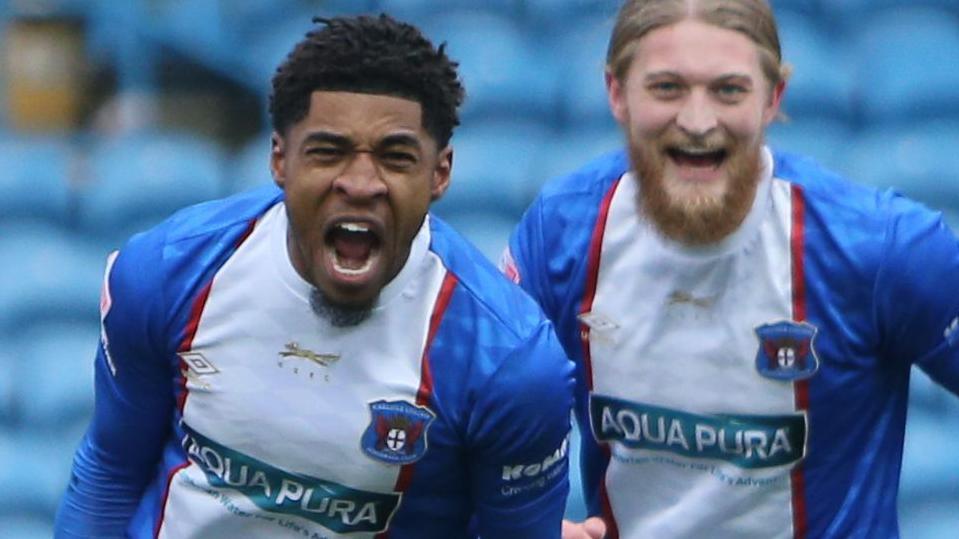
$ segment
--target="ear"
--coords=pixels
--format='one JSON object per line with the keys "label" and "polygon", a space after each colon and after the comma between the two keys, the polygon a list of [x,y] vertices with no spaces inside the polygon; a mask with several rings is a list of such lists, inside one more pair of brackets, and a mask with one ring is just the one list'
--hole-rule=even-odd
{"label": "ear", "polygon": [[441,198],[448,188],[450,183],[453,158],[453,150],[452,146],[448,145],[439,154],[436,165],[433,171],[430,188],[431,197],[431,201],[435,201]]}
{"label": "ear", "polygon": [[284,189],[286,179],[284,174],[285,166],[285,162],[286,142],[283,137],[276,132],[274,132],[271,137],[270,168],[273,179],[276,185],[282,189]]}
{"label": "ear", "polygon": [[605,81],[610,109],[612,114],[619,124],[624,125],[628,118],[624,84],[611,72],[608,67],[605,71]]}
{"label": "ear", "polygon": [[763,113],[763,122],[766,127],[774,120],[779,117],[781,104],[786,87],[786,81],[782,80],[775,85],[771,92],[769,102]]}

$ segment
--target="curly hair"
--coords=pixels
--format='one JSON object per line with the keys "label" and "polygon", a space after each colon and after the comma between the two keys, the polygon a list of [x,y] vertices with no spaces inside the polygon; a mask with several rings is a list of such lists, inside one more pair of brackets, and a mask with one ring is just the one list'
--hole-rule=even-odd
{"label": "curly hair", "polygon": [[312,91],[345,91],[396,96],[418,102],[422,106],[423,126],[442,149],[448,144],[455,126],[460,125],[457,110],[464,98],[464,90],[456,70],[458,64],[447,57],[444,43],[437,48],[415,27],[382,14],[375,17],[370,16],[314,18],[312,22],[326,25],[307,33],[277,69],[273,79],[269,105],[273,130],[283,135],[293,125],[307,116]]}

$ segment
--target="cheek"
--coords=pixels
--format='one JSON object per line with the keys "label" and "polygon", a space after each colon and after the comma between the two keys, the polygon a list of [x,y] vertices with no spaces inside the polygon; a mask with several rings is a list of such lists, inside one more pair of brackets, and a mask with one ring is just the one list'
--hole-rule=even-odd
{"label": "cheek", "polygon": [[672,107],[662,103],[646,100],[636,100],[627,110],[629,127],[633,135],[643,138],[657,135],[665,131],[674,121],[676,114]]}
{"label": "cheek", "polygon": [[765,129],[765,125],[762,111],[757,108],[751,107],[745,107],[741,109],[736,109],[729,112],[723,123],[728,133],[737,139],[750,142],[760,140]]}

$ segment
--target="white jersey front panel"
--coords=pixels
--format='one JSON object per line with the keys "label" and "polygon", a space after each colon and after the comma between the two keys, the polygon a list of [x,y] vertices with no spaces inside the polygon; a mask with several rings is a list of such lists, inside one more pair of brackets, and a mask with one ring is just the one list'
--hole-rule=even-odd
{"label": "white jersey front panel", "polygon": [[[589,341],[593,383],[590,406],[594,436],[609,443],[611,455],[605,484],[621,537],[632,539],[651,537],[742,537],[743,529],[758,537],[792,537],[790,468],[803,456],[806,420],[795,408],[793,382],[766,378],[757,371],[758,326],[792,319],[792,298],[790,252],[791,203],[788,183],[772,179],[769,155],[754,206],[741,229],[721,244],[707,249],[686,249],[659,236],[636,210],[638,182],[630,173],[622,178],[611,201],[598,270],[597,287],[590,312],[582,318],[590,326]],[[702,518],[706,515],[721,515],[715,522]]]}
{"label": "white jersey front panel", "polygon": [[[409,260],[398,276],[384,289],[369,319],[357,328],[335,328],[311,310],[308,285],[295,272],[284,249],[287,220],[281,204],[266,212],[249,237],[214,277],[190,351],[183,353],[188,394],[182,413],[191,462],[172,477],[160,536],[174,538],[291,537],[373,537],[373,529],[385,527],[402,496],[393,492],[401,466],[377,460],[365,454],[360,440],[372,425],[371,404],[381,401],[415,403],[420,382],[420,368],[432,308],[446,271],[437,257],[429,251],[429,228],[426,222],[414,241]],[[378,496],[392,497],[390,503],[374,503]],[[403,439],[390,439],[389,444],[403,444]]]}

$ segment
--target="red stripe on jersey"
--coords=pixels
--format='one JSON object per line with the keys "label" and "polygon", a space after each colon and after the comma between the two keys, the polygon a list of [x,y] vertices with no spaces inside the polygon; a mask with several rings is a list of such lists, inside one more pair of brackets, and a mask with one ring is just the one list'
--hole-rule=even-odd
{"label": "red stripe on jersey", "polygon": [[[178,353],[191,351],[201,317],[210,293],[213,283],[212,278],[198,294],[191,307],[189,317],[184,332],[184,336],[177,350]],[[186,461],[172,469],[168,475],[161,502],[159,516],[155,528],[154,537],[158,537],[164,518],[169,492],[173,477],[176,473],[190,465],[190,461]],[[177,409],[182,417],[183,412],[188,394],[186,371],[188,367],[185,361],[180,357],[178,364],[180,375],[178,380]],[[254,219],[249,222],[247,227],[234,244],[234,251],[250,236],[258,220]]]}
{"label": "red stripe on jersey", "polygon": [[174,476],[181,470],[189,466],[191,462],[187,461],[175,467],[169,472],[163,494],[161,498],[160,511],[157,522],[156,521],[153,537],[158,538],[164,520],[167,501],[171,484]]}
{"label": "red stripe on jersey", "polygon": [[[792,302],[793,318],[797,323],[806,320],[806,293],[804,269],[805,203],[801,187],[793,184],[791,188],[792,223],[790,243],[792,266]],[[805,494],[805,480],[802,461],[791,470],[793,525],[794,539],[806,539],[808,531],[808,521]],[[808,380],[794,381],[795,405],[798,410],[808,410],[809,394]],[[807,438],[810,432],[807,424]]]}
{"label": "red stripe on jersey", "polygon": [[[191,308],[190,315],[184,332],[184,336],[177,351],[181,353],[190,351],[199,325],[200,319],[212,287],[212,278],[196,297]],[[186,386],[186,377],[185,373],[188,367],[184,360],[180,358],[178,364],[180,375],[178,382],[177,408],[182,415],[188,392]],[[258,221],[254,219],[249,222],[247,227],[235,242],[234,251],[249,237]]]}
{"label": "red stripe on jersey", "polygon": [[[602,201],[596,223],[593,230],[588,251],[588,261],[585,290],[579,314],[588,314],[591,310],[597,286],[603,240],[610,207],[613,196],[621,180],[620,178],[609,188]],[[599,495],[604,519],[607,525],[607,539],[619,539],[618,528],[611,507],[604,474],[604,477],[599,486],[600,490]],[[584,373],[587,390],[591,392],[593,388],[593,378],[589,340],[590,327],[581,321],[581,340],[583,348]],[[605,462],[603,466],[607,467],[611,457],[609,444],[601,444],[600,448]]]}
{"label": "red stripe on jersey", "polygon": [[[585,290],[579,313],[580,315],[589,313],[592,307],[597,285],[602,246],[609,210],[613,196],[621,180],[617,180],[606,193],[602,201],[596,223],[593,230],[588,252],[588,261]],[[589,326],[581,321],[581,338],[584,348],[584,366],[586,386],[589,390],[593,390],[593,382],[590,351],[588,344]]]}
{"label": "red stripe on jersey", "polygon": [[[195,298],[185,330],[184,337],[178,349],[179,353],[190,351],[192,347],[192,343],[196,333],[202,313],[204,309],[212,287],[212,281],[207,284]],[[186,385],[187,379],[186,373],[189,367],[184,360],[180,357],[178,366],[180,374],[178,382],[179,388],[177,399],[177,408],[182,416],[188,393]]]}
{"label": "red stripe on jersey", "polygon": [[[433,380],[429,352],[435,336],[444,316],[458,282],[456,276],[448,272],[445,277],[435,303],[430,319],[428,333],[421,361],[421,381],[417,392],[416,401],[417,406],[427,406],[433,394]],[[415,463],[402,465],[394,488],[395,492],[403,493],[408,489],[412,481]],[[387,539],[389,535],[389,530],[376,534],[375,539]]]}

